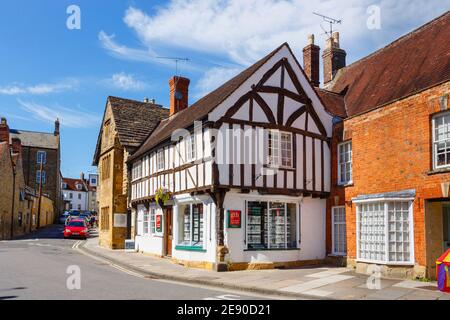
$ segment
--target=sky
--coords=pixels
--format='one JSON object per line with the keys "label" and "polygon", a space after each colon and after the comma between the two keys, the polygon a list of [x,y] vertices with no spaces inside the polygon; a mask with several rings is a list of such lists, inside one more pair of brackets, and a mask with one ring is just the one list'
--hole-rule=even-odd
{"label": "sky", "polygon": [[191,79],[189,98],[191,104],[270,52],[287,41],[301,62],[301,50],[307,43],[307,34],[315,34],[316,44],[324,48],[329,25],[312,12],[317,12],[343,21],[333,27],[340,32],[341,47],[347,51],[347,65],[362,58],[450,9],[450,0],[291,0],[176,0],[162,1],[140,0],[69,0],[16,0],[1,1],[0,38],[3,43],[0,48],[0,116],[6,117],[10,128],[46,132],[53,132],[55,118],[61,118],[62,174],[66,177],[79,177],[80,173],[94,173],[97,169],[91,165],[107,97],[111,95],[140,100],[145,98],[156,99],[157,103],[168,106],[169,98],[168,79],[177,73],[174,61],[160,57],[173,57],[188,58],[187,62],[179,61],[178,74]]}

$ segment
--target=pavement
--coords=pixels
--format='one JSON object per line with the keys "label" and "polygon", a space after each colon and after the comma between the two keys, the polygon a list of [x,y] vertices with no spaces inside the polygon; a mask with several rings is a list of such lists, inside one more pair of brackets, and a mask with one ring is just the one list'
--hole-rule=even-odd
{"label": "pavement", "polygon": [[[148,300],[254,300],[273,299],[277,297],[259,295],[255,293],[245,293],[222,288],[213,288],[158,279],[127,270],[97,257],[88,256],[77,249],[84,241],[64,239],[62,234],[63,226],[56,225],[42,229],[35,233],[10,241],[0,241],[0,300]],[[94,230],[91,235],[97,235]],[[92,238],[94,244],[97,239]]]}
{"label": "pavement", "polygon": [[450,300],[450,294],[443,293],[437,290],[437,282],[425,282],[409,280],[380,278],[371,280],[367,275],[359,274],[350,269],[327,266],[305,267],[294,269],[255,270],[226,272],[222,273],[201,269],[188,268],[175,263],[168,259],[154,257],[149,255],[121,250],[112,250],[99,246],[97,238],[91,238],[84,242],[80,242],[77,248],[87,255],[107,262],[129,272],[155,279],[163,279],[188,284],[205,286],[209,288],[221,288],[251,294],[267,295],[284,299],[316,299],[351,300]]}

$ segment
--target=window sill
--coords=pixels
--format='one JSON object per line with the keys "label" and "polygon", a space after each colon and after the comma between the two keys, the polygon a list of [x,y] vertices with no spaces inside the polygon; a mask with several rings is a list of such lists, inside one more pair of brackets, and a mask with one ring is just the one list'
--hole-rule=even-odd
{"label": "window sill", "polygon": [[295,171],[297,170],[293,167],[281,166],[275,167],[277,166],[264,165],[265,170],[266,169],[273,170],[282,170],[291,171]]}
{"label": "window sill", "polygon": [[193,246],[189,246],[177,245],[175,248],[175,250],[186,251],[204,252],[207,252],[207,250],[206,250],[202,247]]}
{"label": "window sill", "polygon": [[340,187],[345,187],[343,188],[348,187],[353,187],[354,185],[354,183],[353,182],[349,182],[347,183],[339,183],[335,186]]}
{"label": "window sill", "polygon": [[450,167],[445,167],[447,168],[440,168],[431,170],[426,173],[428,175],[432,175],[444,173],[450,173]]}
{"label": "window sill", "polygon": [[393,266],[406,266],[410,267],[416,265],[412,262],[394,262],[378,261],[374,261],[362,259],[356,259],[356,262],[366,263],[382,265]]}

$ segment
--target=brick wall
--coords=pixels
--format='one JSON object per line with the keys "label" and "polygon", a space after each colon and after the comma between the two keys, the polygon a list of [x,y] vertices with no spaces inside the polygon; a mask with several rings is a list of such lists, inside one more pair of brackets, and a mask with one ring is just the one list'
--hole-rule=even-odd
{"label": "brick wall", "polygon": [[[359,116],[348,119],[334,127],[332,150],[332,190],[327,207],[327,251],[331,253],[331,206],[336,205],[346,205],[347,231],[347,242],[348,258],[356,259],[356,206],[351,204],[351,199],[358,195],[379,193],[411,189],[416,189],[416,198],[414,202],[414,239],[416,263],[422,266],[426,266],[425,203],[425,199],[442,198],[441,183],[450,181],[450,172],[432,174],[431,117],[440,111],[439,97],[450,91],[450,83],[448,82]],[[353,153],[353,185],[344,188],[337,186],[337,142],[352,139]],[[340,198],[336,203],[335,195]]]}

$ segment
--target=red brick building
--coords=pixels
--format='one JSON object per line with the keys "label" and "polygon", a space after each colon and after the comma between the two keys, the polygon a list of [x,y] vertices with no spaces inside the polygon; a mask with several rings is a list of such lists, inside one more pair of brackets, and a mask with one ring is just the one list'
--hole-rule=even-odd
{"label": "red brick building", "polygon": [[[450,12],[441,16],[355,63],[345,67],[345,52],[339,46],[339,37],[336,33],[329,41],[323,54],[324,74],[324,89],[317,89],[325,105],[337,115],[334,122],[332,150],[332,189],[327,205],[327,251],[329,255],[343,257],[347,263],[362,272],[371,272],[368,266],[378,264],[382,274],[414,278],[419,277],[433,278],[435,271],[435,261],[450,244],[450,113],[448,102],[450,87],[450,43],[447,38],[450,33]],[[303,52],[316,54],[312,57],[305,54],[306,73],[314,78],[318,65],[311,66],[311,61],[317,61],[318,51],[307,49]]]}

